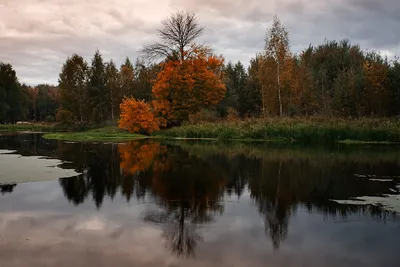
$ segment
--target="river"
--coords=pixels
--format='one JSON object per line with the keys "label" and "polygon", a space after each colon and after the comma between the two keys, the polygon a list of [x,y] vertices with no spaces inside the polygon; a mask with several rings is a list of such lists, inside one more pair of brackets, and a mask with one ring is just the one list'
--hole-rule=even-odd
{"label": "river", "polygon": [[339,267],[356,266],[400,266],[400,200],[400,148],[391,146],[361,146],[307,147],[259,143],[252,144],[184,141],[158,141],[152,140],[121,143],[77,143],[43,140],[40,134],[0,135],[0,262],[2,267],[21,266],[39,267],[48,266],[144,266],[148,267],[177,266],[209,267],[214,266],[309,266]]}

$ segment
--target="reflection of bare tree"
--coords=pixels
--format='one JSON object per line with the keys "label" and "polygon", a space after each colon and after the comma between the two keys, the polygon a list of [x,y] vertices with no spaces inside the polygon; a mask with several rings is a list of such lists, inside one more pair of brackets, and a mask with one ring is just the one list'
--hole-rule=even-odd
{"label": "reflection of bare tree", "polygon": [[189,257],[194,256],[196,246],[202,239],[198,231],[199,226],[212,221],[216,213],[222,213],[223,209],[223,205],[220,201],[224,188],[224,177],[221,172],[197,158],[190,157],[181,151],[170,152],[168,155],[156,164],[152,174],[152,190],[161,210],[144,212],[144,221],[161,224],[163,228],[163,236],[166,241],[167,248],[176,255]]}
{"label": "reflection of bare tree", "polygon": [[12,193],[14,189],[17,184],[13,183],[15,184],[6,184],[0,185],[0,191],[2,194],[11,193]]}
{"label": "reflection of bare tree", "polygon": [[179,210],[163,211],[159,212],[155,211],[148,211],[144,216],[144,220],[148,222],[158,223],[163,225],[163,236],[167,242],[167,248],[173,253],[178,256],[185,256],[189,257],[194,256],[194,252],[198,241],[201,241],[201,237],[196,231],[196,223],[187,220],[186,218],[188,211],[182,205]]}

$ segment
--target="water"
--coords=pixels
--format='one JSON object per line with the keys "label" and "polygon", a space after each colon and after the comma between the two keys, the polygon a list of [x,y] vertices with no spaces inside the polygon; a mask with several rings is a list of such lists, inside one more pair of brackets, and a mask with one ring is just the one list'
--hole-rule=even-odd
{"label": "water", "polygon": [[259,144],[254,145],[187,142],[171,142],[141,141],[119,144],[88,144],[45,141],[37,133],[11,136],[0,136],[0,180],[2,184],[0,194],[0,261],[2,267],[21,266],[208,266],[400,266],[400,228],[399,215],[400,153],[398,147],[359,147],[313,148]]}

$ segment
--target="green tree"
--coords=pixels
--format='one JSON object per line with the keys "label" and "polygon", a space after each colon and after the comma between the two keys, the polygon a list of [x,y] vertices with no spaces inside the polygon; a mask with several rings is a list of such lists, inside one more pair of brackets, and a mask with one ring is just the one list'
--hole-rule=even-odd
{"label": "green tree", "polygon": [[54,121],[56,112],[59,106],[59,101],[58,96],[59,90],[57,87],[46,84],[40,84],[34,87],[38,89],[38,93],[36,101],[36,112],[37,116],[36,116],[35,120],[44,121],[44,120],[49,121]]}
{"label": "green tree", "polygon": [[[240,101],[244,100],[243,99],[245,88],[247,82],[248,76],[244,67],[240,61],[233,65],[230,61],[225,67],[224,70],[224,82],[226,86],[227,90],[225,97],[218,107],[221,115],[225,115],[228,108],[233,108],[239,111]],[[243,98],[239,98],[240,95]]]}
{"label": "green tree", "polygon": [[60,104],[60,111],[70,114],[73,120],[83,122],[87,119],[86,115],[87,101],[88,97],[87,93],[88,75],[88,66],[84,59],[80,56],[75,53],[72,57],[67,59],[62,68],[62,70],[59,76]]}
{"label": "green tree", "polygon": [[129,58],[127,57],[124,63],[121,65],[120,70],[120,84],[121,92],[122,96],[126,96],[128,97],[133,96],[133,95],[135,84],[134,68]]}
{"label": "green tree", "polygon": [[261,83],[259,75],[260,67],[260,57],[258,56],[255,58],[251,59],[248,69],[247,73],[248,73],[246,82],[244,86],[238,92],[238,110],[241,116],[245,116],[250,115],[255,116],[259,115],[262,106]]}
{"label": "green tree", "polygon": [[122,101],[123,97],[119,81],[119,73],[114,62],[112,60],[106,64],[105,74],[106,78],[106,84],[109,95],[110,110],[111,118],[114,122],[115,116],[119,116],[120,112],[119,105]]}
{"label": "green tree", "polygon": [[161,68],[158,64],[151,64],[147,66],[144,62],[138,59],[135,64],[134,69],[134,84],[133,97],[137,99],[141,99],[150,102],[152,99],[152,81],[156,79],[157,75]]}
{"label": "green tree", "polygon": [[348,69],[350,70],[343,70],[343,72],[339,74],[335,81],[333,89],[334,93],[333,104],[336,115],[358,117],[361,115],[363,109],[361,96],[363,91],[363,78],[359,71],[353,68]]}
{"label": "green tree", "polygon": [[12,123],[16,122],[20,118],[21,112],[20,85],[17,78],[16,73],[10,64],[7,64],[0,62],[0,123],[6,123],[4,122]]}
{"label": "green tree", "polygon": [[91,113],[91,120],[98,122],[103,122],[108,118],[109,110],[109,93],[107,92],[105,64],[104,64],[102,56],[98,49],[95,53],[91,63],[91,67],[89,71],[88,90],[88,102],[90,107]]}
{"label": "green tree", "polygon": [[400,63],[397,58],[390,67],[388,73],[388,77],[389,95],[390,99],[389,110],[389,114],[391,115],[395,115],[399,116],[400,114]]}

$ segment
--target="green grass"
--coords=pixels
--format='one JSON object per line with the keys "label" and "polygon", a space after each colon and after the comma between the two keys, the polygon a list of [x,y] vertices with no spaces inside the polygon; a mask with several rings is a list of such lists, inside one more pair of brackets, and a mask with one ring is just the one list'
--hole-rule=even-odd
{"label": "green grass", "polygon": [[139,139],[148,138],[148,137],[143,135],[137,134],[132,134],[118,128],[110,126],[111,127],[105,127],[82,132],[77,132],[55,133],[50,133],[43,135],[43,138],[48,139],[62,140],[69,141],[85,142],[118,141],[123,141]]}
{"label": "green grass", "polygon": [[351,120],[337,119],[315,118],[311,119],[299,118],[271,118],[269,119],[254,119],[231,122],[205,123],[190,125],[189,124],[158,132],[154,135],[161,137],[168,138],[234,140],[245,140],[281,142],[291,142],[312,144],[313,143],[337,143],[341,142],[346,144],[365,143],[400,143],[400,121],[392,119],[369,119]]}
{"label": "green grass", "polygon": [[0,132],[20,132],[24,131],[41,132],[50,132],[55,131],[55,128],[53,124],[46,124],[34,123],[32,124],[0,124]]}

